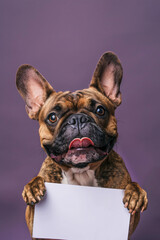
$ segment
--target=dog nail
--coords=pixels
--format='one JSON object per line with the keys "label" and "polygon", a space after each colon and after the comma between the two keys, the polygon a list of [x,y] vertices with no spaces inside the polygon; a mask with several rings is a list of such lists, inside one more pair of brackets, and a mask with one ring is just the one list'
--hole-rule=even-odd
{"label": "dog nail", "polygon": [[128,205],[128,202],[126,202],[124,206],[126,209]]}
{"label": "dog nail", "polygon": [[40,189],[40,194],[43,195],[43,191],[41,190]]}
{"label": "dog nail", "polygon": [[40,201],[41,200],[40,196],[37,196],[37,200]]}

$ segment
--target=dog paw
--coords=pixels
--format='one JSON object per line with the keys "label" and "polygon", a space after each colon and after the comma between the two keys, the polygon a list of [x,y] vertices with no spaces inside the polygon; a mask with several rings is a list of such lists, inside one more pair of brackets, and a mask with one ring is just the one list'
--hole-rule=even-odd
{"label": "dog paw", "polygon": [[147,195],[146,191],[141,188],[137,183],[133,182],[126,186],[125,193],[123,200],[124,205],[127,209],[128,207],[129,213],[131,213],[133,215],[137,212],[142,212],[147,209],[148,202]]}
{"label": "dog paw", "polygon": [[22,196],[25,202],[29,205],[33,205],[39,202],[43,197],[46,191],[45,187],[44,180],[42,177],[38,176],[34,178],[26,185],[25,185],[24,189],[22,193]]}

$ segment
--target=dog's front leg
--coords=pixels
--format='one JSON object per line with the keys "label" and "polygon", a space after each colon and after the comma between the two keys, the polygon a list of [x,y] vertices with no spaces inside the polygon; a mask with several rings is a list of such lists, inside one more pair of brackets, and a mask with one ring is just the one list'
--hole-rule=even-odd
{"label": "dog's front leg", "polygon": [[42,199],[44,195],[46,190],[45,188],[44,179],[40,176],[38,176],[34,178],[27,184],[26,184],[22,193],[22,196],[24,200],[27,204],[28,205],[33,205],[38,202]]}
{"label": "dog's front leg", "polygon": [[22,193],[22,196],[24,200],[27,204],[28,205],[26,209],[26,222],[30,232],[31,236],[32,236],[33,225],[34,209],[34,204],[35,204],[40,201],[43,197],[45,193],[46,189],[45,190],[44,179],[40,176],[38,176],[34,178],[27,184],[26,184]]}
{"label": "dog's front leg", "polygon": [[[26,222],[30,232],[31,236],[32,236],[33,227],[34,209],[34,205],[40,201],[43,197],[45,193],[46,189],[45,188],[45,182],[60,183],[61,183],[62,179],[61,170],[53,161],[52,159],[48,158],[46,158],[42,165],[42,166],[39,173],[37,177],[33,178],[27,185],[26,184],[22,193],[22,195],[24,200],[27,204],[28,205],[26,209]],[[38,239],[33,239],[36,240]]]}
{"label": "dog's front leg", "polygon": [[146,210],[148,203],[147,194],[145,190],[140,187],[137,183],[133,182],[131,182],[126,186],[125,193],[123,201],[125,205],[126,209],[127,207],[129,211],[133,215],[137,212],[141,211],[142,213],[145,209]]}
{"label": "dog's front leg", "polygon": [[123,200],[124,203],[126,208],[128,208],[128,209],[131,214],[130,226],[129,231],[129,238],[128,238],[129,240],[132,233],[133,233],[139,221],[140,217],[140,211],[142,212],[147,209],[148,202],[147,195],[146,191],[140,187],[137,183],[133,182],[132,182],[128,184],[125,189],[125,194]]}

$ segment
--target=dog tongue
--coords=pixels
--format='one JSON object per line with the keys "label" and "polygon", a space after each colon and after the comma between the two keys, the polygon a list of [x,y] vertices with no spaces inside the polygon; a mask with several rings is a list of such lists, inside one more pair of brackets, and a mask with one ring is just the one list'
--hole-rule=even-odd
{"label": "dog tongue", "polygon": [[93,142],[90,138],[86,137],[82,137],[84,138],[79,139],[81,138],[76,138],[72,140],[69,146],[69,150],[72,148],[86,148],[90,146],[92,146],[95,144]]}

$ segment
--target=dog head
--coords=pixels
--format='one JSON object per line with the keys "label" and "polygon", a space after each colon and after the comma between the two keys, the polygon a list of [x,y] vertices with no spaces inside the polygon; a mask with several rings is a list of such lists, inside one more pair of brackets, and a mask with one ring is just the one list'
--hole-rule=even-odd
{"label": "dog head", "polygon": [[89,88],[73,92],[56,92],[40,73],[36,69],[29,65],[23,65],[18,69],[16,77],[16,84],[19,92],[26,104],[26,110],[30,118],[39,121],[40,128],[39,129],[40,138],[42,147],[53,160],[63,168],[68,168],[73,167],[82,168],[88,165],[94,166],[105,159],[113,147],[117,137],[117,125],[114,113],[117,106],[120,105],[121,101],[120,85],[123,73],[122,67],[120,62],[116,55],[110,52],[107,52],[100,58],[92,78]]}

